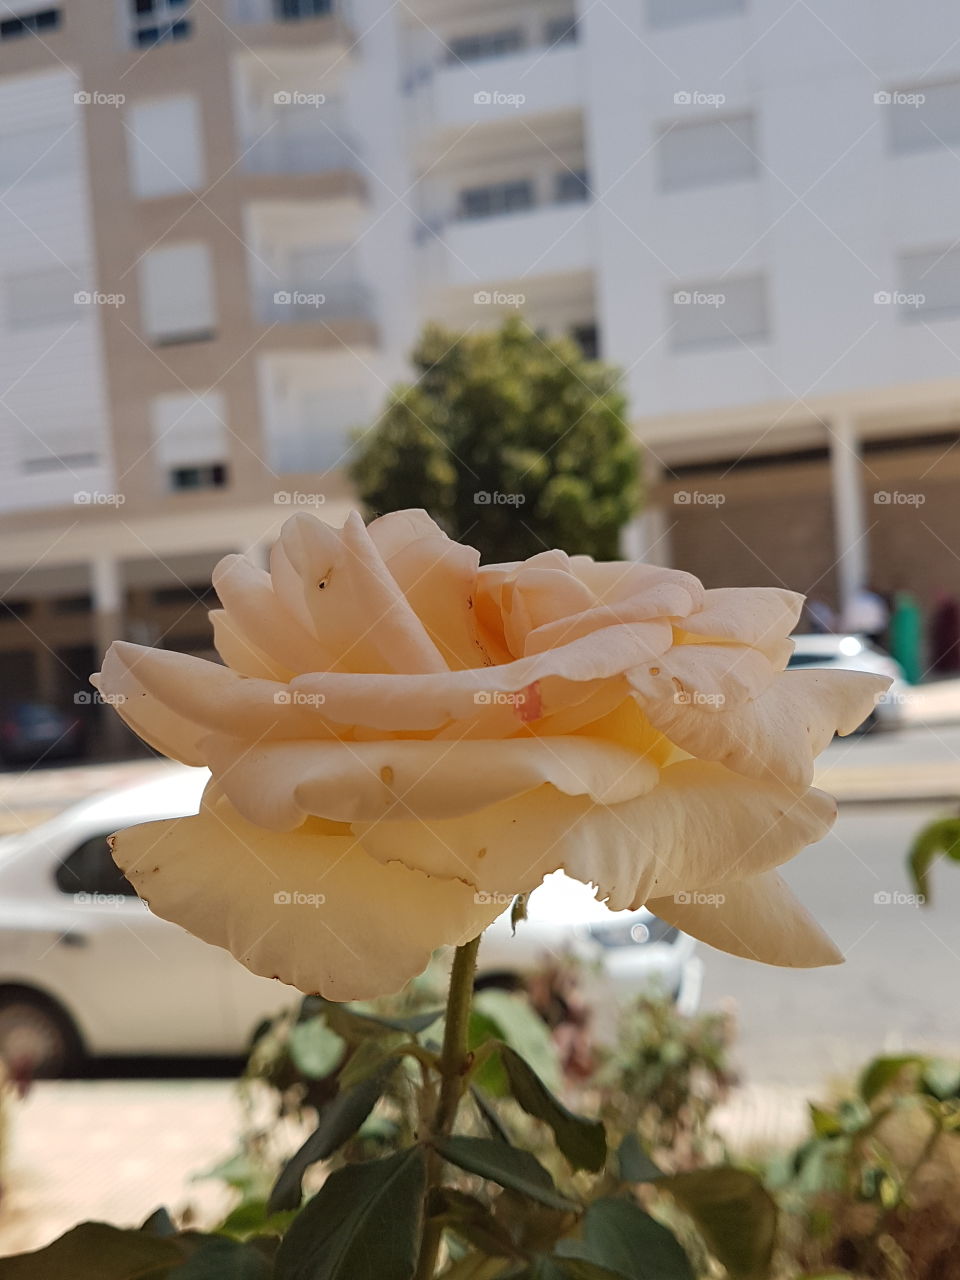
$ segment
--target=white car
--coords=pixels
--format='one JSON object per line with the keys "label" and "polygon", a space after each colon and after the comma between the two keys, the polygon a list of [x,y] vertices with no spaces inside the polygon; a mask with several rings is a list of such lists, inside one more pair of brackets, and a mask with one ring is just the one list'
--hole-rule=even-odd
{"label": "white car", "polygon": [[851,634],[794,634],[795,650],[788,663],[790,669],[805,667],[824,667],[866,672],[890,677],[893,682],[888,690],[878,698],[875,710],[863,725],[864,731],[874,727],[895,728],[902,724],[904,706],[908,700],[910,687],[899,663],[872,643],[868,638]]}
{"label": "white car", "polygon": [[[203,942],[147,910],[113,862],[105,838],[122,826],[196,812],[208,772],[184,767],[154,781],[93,798],[24,833],[0,840],[0,1057],[18,1069],[37,1075],[68,1074],[88,1056],[237,1055],[245,1053],[260,1022],[299,1000],[298,992],[277,981],[252,975],[225,950]],[[513,937],[509,919],[503,916],[486,933],[480,955],[480,979],[486,984],[509,984],[524,972],[542,966],[545,954],[572,951],[586,961],[595,1009],[655,984],[692,1012],[700,999],[701,963],[692,940],[645,911],[613,913],[595,900],[588,888],[558,873],[530,896],[530,915]]]}

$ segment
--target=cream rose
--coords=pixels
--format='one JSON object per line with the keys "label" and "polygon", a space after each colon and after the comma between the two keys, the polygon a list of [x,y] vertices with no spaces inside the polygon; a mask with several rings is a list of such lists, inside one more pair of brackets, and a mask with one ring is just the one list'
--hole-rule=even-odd
{"label": "cream rose", "polygon": [[119,832],[113,856],[154,912],[231,951],[249,969],[340,1001],[393,992],[424,968],[435,948],[474,937],[501,912],[504,896],[528,892],[557,868],[593,885],[613,909],[648,907],[666,920],[721,949],[779,965],[833,964],[839,954],[776,873],[779,865],[825,834],[836,816],[833,799],[810,787],[814,758],[835,735],[858,727],[887,681],[829,669],[785,671],[802,597],[779,589],[706,589],[688,573],[628,562],[603,563],[550,550],[521,563],[479,566],[479,553],[449,539],[423,511],[404,511],[365,524],[353,513],[341,530],[301,513],[288,520],[272,552],[269,574],[234,554],[218,564],[213,580],[223,607],[211,615],[222,664],[120,642],[111,647],[95,683],[144,741],[171,758],[212,770],[199,815]]}

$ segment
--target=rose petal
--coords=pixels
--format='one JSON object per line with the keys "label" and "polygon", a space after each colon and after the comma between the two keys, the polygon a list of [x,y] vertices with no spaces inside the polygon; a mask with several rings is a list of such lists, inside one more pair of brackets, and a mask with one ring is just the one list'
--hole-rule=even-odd
{"label": "rose petal", "polygon": [[312,814],[337,822],[369,822],[416,817],[428,821],[467,814],[549,783],[566,795],[588,795],[599,802],[613,804],[652,790],[659,776],[656,765],[633,751],[603,740],[578,737],[497,741],[387,741],[352,743],[262,743],[252,746],[244,740],[215,735],[202,744],[210,769],[238,812],[250,822],[276,830],[292,830]]}
{"label": "rose petal", "polygon": [[652,662],[637,666],[627,672],[627,678],[643,702],[662,702],[671,698],[685,705],[711,705],[729,707],[748,699],[756,698],[775,681],[778,674],[770,660],[761,650],[731,643],[714,645],[704,644],[675,646]]}
{"label": "rose petal", "polygon": [[[193,817],[145,824],[117,833],[113,858],[155,914],[179,924],[203,940],[225,948],[253,972],[338,1001],[364,999],[395,992],[425,968],[437,947],[460,944],[475,936],[503,911],[503,905],[480,902],[474,889],[454,880],[437,879],[397,865],[383,867],[368,857],[350,836],[305,833],[279,834],[250,826],[221,798]],[[295,897],[314,895],[316,906]]]}
{"label": "rose petal", "polygon": [[685,642],[689,642],[689,636],[699,637],[692,643],[701,643],[700,636],[710,640],[726,640],[779,652],[777,642],[789,636],[798,621],[804,600],[801,594],[778,588],[718,588],[705,591],[702,608],[684,621]]}
{"label": "rose petal", "polygon": [[760,697],[730,706],[665,700],[645,702],[648,719],[673,742],[699,759],[718,761],[733,770],[757,778],[771,778],[796,787],[805,787],[812,781],[815,757],[827,747],[836,733],[847,734],[856,729],[873,710],[877,696],[891,684],[889,678],[848,671],[813,669],[784,672]]}
{"label": "rose petal", "polygon": [[275,594],[270,575],[254,566],[244,556],[230,555],[221,560],[213,570],[213,584],[235,631],[284,669],[295,672],[326,669],[336,657],[325,651],[315,637],[301,625]]}
{"label": "rose petal", "polygon": [[612,805],[602,805],[546,787],[456,819],[395,821],[354,827],[371,855],[384,862],[396,860],[434,875],[463,877],[484,891],[505,894],[530,891],[548,872],[562,868],[577,879],[598,885],[599,894],[615,909],[638,908],[649,897],[720,884],[776,867],[827,833],[837,814],[833,799],[816,790],[797,793],[776,783],[747,779],[716,764],[685,760],[662,770],[659,783],[647,796]]}
{"label": "rose petal", "polygon": [[[777,872],[769,872],[699,894],[699,900],[692,894],[651,898],[647,907],[662,919],[717,949],[748,959],[785,967],[812,967],[842,963],[843,957],[836,946],[797,899]],[[711,903],[710,898],[719,896],[724,900],[718,904]],[[685,896],[691,901],[677,900]]]}

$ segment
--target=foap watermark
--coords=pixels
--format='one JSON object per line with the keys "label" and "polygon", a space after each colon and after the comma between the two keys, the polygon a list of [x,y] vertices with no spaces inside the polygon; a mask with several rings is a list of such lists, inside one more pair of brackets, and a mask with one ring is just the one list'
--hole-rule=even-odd
{"label": "foap watermark", "polygon": [[273,500],[276,505],[299,506],[322,506],[325,502],[325,495],[317,493],[307,493],[299,491],[276,491],[273,496]]}
{"label": "foap watermark", "polygon": [[273,894],[274,905],[287,905],[320,907],[326,904],[326,895],[319,893],[307,893],[297,890],[290,891],[280,890]]}
{"label": "foap watermark", "polygon": [[321,307],[326,303],[325,295],[317,292],[291,291],[275,291],[273,296],[274,304],[280,306]]}
{"label": "foap watermark", "polygon": [[474,105],[487,106],[497,106],[520,107],[526,103],[526,95],[519,93],[509,93],[497,90],[482,90],[474,93],[473,98]]}
{"label": "foap watermark", "polygon": [[718,308],[726,303],[726,294],[701,291],[678,290],[673,293],[673,301],[675,305],[700,305]]}
{"label": "foap watermark", "polygon": [[726,498],[724,494],[694,490],[690,491],[682,490],[674,492],[673,499],[675,505],[690,505],[695,506],[702,505],[718,507],[725,504]]}
{"label": "foap watermark", "polygon": [[895,491],[876,491],[873,496],[873,500],[876,505],[907,506],[919,507],[925,504],[927,495],[917,492]]}
{"label": "foap watermark", "polygon": [[527,702],[527,696],[525,692],[488,691],[479,691],[474,693],[473,700],[475,705],[482,706],[494,705],[498,706],[503,705],[515,707],[522,706]]}
{"label": "foap watermark", "polygon": [[119,907],[132,899],[126,895],[120,894],[110,894],[93,891],[79,891],[73,894],[74,904],[115,907]]}
{"label": "foap watermark", "polygon": [[473,300],[475,305],[491,305],[512,307],[516,309],[522,307],[526,301],[525,295],[521,293],[510,293],[499,291],[493,291],[479,290],[474,293]]}
{"label": "foap watermark", "polygon": [[498,491],[475,491],[473,496],[475,505],[504,505],[521,506],[525,504],[526,495],[519,493],[505,493]]}
{"label": "foap watermark", "polygon": [[680,106],[704,106],[718,108],[726,102],[726,95],[722,93],[710,93],[697,90],[677,91],[673,96],[674,104]]}
{"label": "foap watermark", "polygon": [[91,91],[78,91],[74,93],[73,100],[76,105],[83,106],[105,106],[117,108],[125,104],[126,100],[126,95],[122,93],[108,93],[97,90]]}
{"label": "foap watermark", "polygon": [[700,706],[718,708],[724,706],[726,699],[723,693],[707,693],[699,690],[691,691],[680,689],[675,691],[673,698],[676,705]]}
{"label": "foap watermark", "polygon": [[74,492],[73,499],[74,504],[79,505],[104,506],[114,506],[118,507],[124,505],[126,501],[126,497],[123,493],[115,492],[87,491]]}
{"label": "foap watermark", "polygon": [[127,695],[120,693],[113,694],[109,693],[103,693],[98,690],[81,690],[74,693],[73,698],[74,705],[106,705],[116,707],[122,705],[128,700]]}
{"label": "foap watermark", "polygon": [[918,893],[909,893],[898,890],[892,891],[879,891],[873,894],[873,901],[875,905],[886,905],[920,907],[926,904],[926,895]]}
{"label": "foap watermark", "polygon": [[875,105],[892,105],[918,107],[924,104],[927,96],[921,92],[889,91],[883,90],[873,93],[873,101]]}
{"label": "foap watermark", "polygon": [[307,106],[317,108],[325,104],[326,100],[326,94],[315,92],[305,92],[297,90],[281,90],[274,93],[273,100],[275,105]]}
{"label": "foap watermark", "polygon": [[494,905],[508,907],[513,901],[515,895],[494,892],[478,891],[474,896],[474,901],[476,905]]}
{"label": "foap watermark", "polygon": [[726,895],[716,892],[684,891],[678,891],[673,896],[674,903],[678,905],[719,907],[725,903]]}
{"label": "foap watermark", "polygon": [[919,292],[910,292],[881,290],[874,293],[873,300],[875,305],[891,305],[918,310],[926,304],[926,295]]}
{"label": "foap watermark", "polygon": [[76,291],[73,300],[75,305],[90,306],[105,306],[117,308],[126,304],[126,296],[121,293],[106,293],[95,291]]}
{"label": "foap watermark", "polygon": [[283,689],[275,692],[273,696],[273,703],[278,706],[302,706],[314,708],[324,705],[326,696],[321,693],[316,693],[297,690]]}

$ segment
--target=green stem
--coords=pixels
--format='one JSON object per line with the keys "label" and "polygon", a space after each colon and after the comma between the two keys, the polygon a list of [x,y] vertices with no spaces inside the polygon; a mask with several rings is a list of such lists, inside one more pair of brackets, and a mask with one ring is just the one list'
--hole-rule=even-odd
{"label": "green stem", "polygon": [[[451,1133],[465,1086],[466,1073],[469,1067],[468,1032],[477,956],[480,940],[480,936],[456,949],[448,992],[443,1044],[440,1059],[441,1086],[436,1108],[429,1130],[429,1137],[442,1137]],[[443,1228],[425,1217],[418,1267],[414,1280],[434,1280]],[[442,1162],[435,1152],[430,1152],[428,1165],[427,1202],[432,1190],[440,1185],[442,1174]]]}

